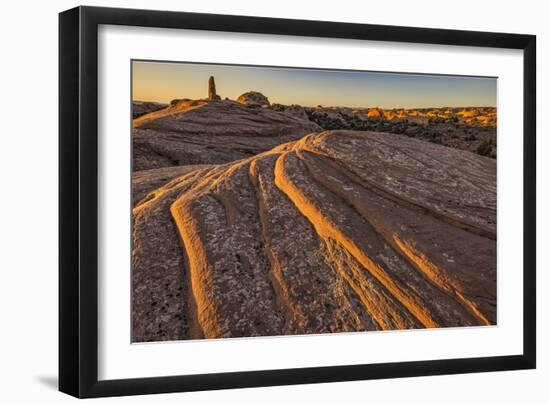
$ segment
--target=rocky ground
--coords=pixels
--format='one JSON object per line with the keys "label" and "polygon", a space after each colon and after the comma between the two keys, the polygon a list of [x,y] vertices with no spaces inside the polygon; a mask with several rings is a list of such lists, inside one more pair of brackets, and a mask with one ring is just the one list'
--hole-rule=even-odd
{"label": "rocky ground", "polygon": [[133,120],[141,116],[167,107],[167,104],[152,102],[134,101],[132,104],[132,112]]}
{"label": "rocky ground", "polygon": [[[496,159],[497,148],[496,133],[496,109],[487,107],[455,108],[400,109],[384,110],[377,108],[358,109],[335,107],[325,107],[320,106],[313,108],[303,108],[309,119],[316,123],[324,129],[345,129],[375,131],[394,133],[472,152]],[[302,107],[275,105],[275,109],[281,111],[293,111]]]}
{"label": "rocky ground", "polygon": [[497,148],[496,129],[496,109],[488,107],[454,108],[401,109],[383,110],[379,108],[315,107],[305,107],[294,105],[271,104],[266,96],[258,92],[251,91],[241,95],[236,101],[227,99],[222,100],[216,93],[214,99],[201,100],[179,99],[173,100],[169,105],[149,102],[133,102],[133,170],[138,171],[171,166],[226,163],[267,151],[279,144],[298,139],[305,134],[325,130],[344,129],[393,133],[471,152],[496,159]]}
{"label": "rocky ground", "polygon": [[[134,120],[134,168],[149,170],[134,172],[133,245],[133,342],[167,340],[464,326],[496,324],[496,160],[470,152],[398,134],[367,130],[322,130],[321,125],[305,119],[309,112],[299,107],[285,109],[230,101],[177,101],[172,106]],[[152,169],[185,164],[199,166]]]}
{"label": "rocky ground", "polygon": [[317,124],[306,118],[288,114],[255,104],[245,104],[230,100],[183,100],[174,101],[169,107],[141,116],[133,121],[133,170],[137,171],[170,166],[225,163],[252,156],[275,147],[276,145],[301,138],[305,134],[322,130]]}

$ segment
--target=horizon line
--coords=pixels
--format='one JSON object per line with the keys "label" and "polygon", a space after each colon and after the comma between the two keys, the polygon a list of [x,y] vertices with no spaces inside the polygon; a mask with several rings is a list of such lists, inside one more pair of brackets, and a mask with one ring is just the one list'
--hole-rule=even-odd
{"label": "horizon line", "polygon": [[[329,105],[324,105],[320,104],[314,105],[288,104],[277,102],[270,102],[270,105],[277,104],[287,106],[300,106],[306,108],[315,108],[319,106],[323,108],[344,108],[367,109],[396,110],[402,109],[407,110],[435,109],[452,108],[497,108],[497,106],[491,105],[445,105],[441,106],[419,107],[392,107],[366,106]],[[169,105],[171,101],[176,100],[184,100],[182,99],[212,101],[205,98],[200,98],[196,99],[192,98],[183,97],[181,98],[176,98],[168,102],[153,100],[135,99],[131,99],[131,102],[150,102]],[[227,100],[237,102],[235,99],[228,98]],[[225,98],[220,101],[225,101]]]}

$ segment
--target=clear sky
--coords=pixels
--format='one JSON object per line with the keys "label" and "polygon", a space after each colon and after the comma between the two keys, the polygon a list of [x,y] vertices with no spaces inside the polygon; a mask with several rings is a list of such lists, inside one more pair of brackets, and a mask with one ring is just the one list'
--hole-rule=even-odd
{"label": "clear sky", "polygon": [[133,100],[167,102],[177,98],[199,99],[207,97],[207,84],[209,76],[215,76],[217,92],[222,98],[236,99],[241,94],[248,91],[258,91],[267,96],[270,102],[285,104],[362,107],[401,108],[484,106],[496,106],[496,78],[488,78],[403,74],[350,71],[339,71],[285,68],[259,67],[181,63],[148,62],[133,61]]}

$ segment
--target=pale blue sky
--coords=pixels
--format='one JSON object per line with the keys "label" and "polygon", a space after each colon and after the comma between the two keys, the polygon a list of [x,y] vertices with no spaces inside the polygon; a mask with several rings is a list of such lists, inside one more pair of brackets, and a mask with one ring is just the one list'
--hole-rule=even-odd
{"label": "pale blue sky", "polygon": [[217,92],[222,98],[236,99],[240,94],[249,91],[259,91],[269,98],[272,103],[333,106],[399,108],[486,106],[496,106],[496,78],[490,78],[403,74],[348,71],[338,71],[264,67],[133,61],[133,100],[168,102],[177,98],[205,98],[207,94],[207,82],[210,75],[215,76]]}

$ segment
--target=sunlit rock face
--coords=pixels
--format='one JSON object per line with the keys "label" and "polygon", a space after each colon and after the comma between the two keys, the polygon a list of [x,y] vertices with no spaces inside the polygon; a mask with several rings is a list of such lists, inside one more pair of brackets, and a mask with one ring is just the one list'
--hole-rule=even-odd
{"label": "sunlit rock face", "polygon": [[132,101],[132,119],[135,119],[143,115],[162,109],[167,107],[167,104],[154,102],[136,101]]}
{"label": "sunlit rock face", "polygon": [[142,116],[133,121],[133,170],[137,171],[170,166],[197,164],[220,164],[244,158],[269,150],[279,144],[298,139],[306,134],[321,131],[320,126],[303,117],[291,115],[265,108],[251,108],[231,100],[212,101],[206,100],[176,100],[167,108]]}
{"label": "sunlit rock face", "polygon": [[367,114],[367,116],[368,118],[385,119],[385,116],[384,111],[379,108],[369,108]]}
{"label": "sunlit rock face", "polygon": [[[133,341],[139,341],[279,335],[485,325],[496,324],[496,163],[493,159],[399,135],[354,131],[330,131],[308,135],[255,156],[221,165],[203,165],[186,171],[152,170],[139,178],[142,193],[133,210]],[[146,188],[149,177],[154,188]],[[178,118],[167,121],[176,126]],[[155,186],[161,177],[163,185]]]}

